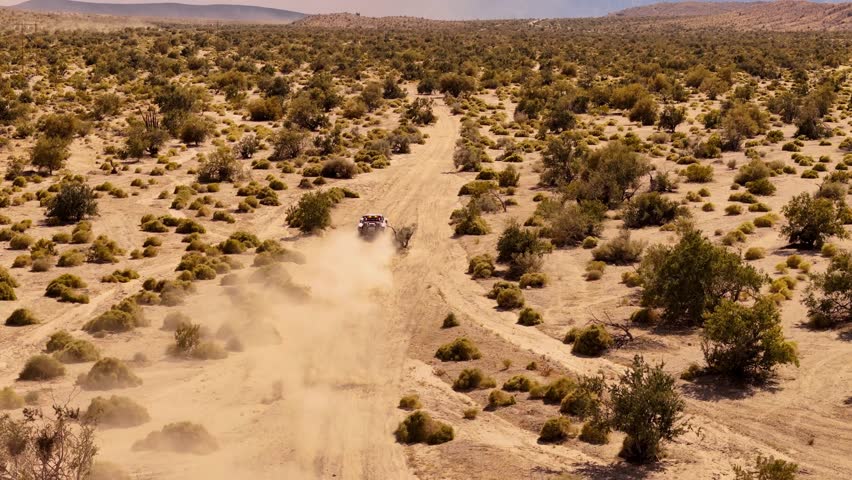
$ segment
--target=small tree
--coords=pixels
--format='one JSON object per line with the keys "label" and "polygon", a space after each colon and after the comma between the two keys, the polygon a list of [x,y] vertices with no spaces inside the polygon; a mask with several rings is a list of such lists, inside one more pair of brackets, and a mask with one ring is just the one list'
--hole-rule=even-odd
{"label": "small tree", "polygon": [[659,128],[669,132],[674,133],[678,125],[684,122],[686,116],[684,108],[669,104],[665,106],[660,114],[658,124]]}
{"label": "small tree", "polygon": [[220,147],[215,151],[210,153],[206,159],[202,162],[198,169],[197,177],[199,182],[204,183],[231,182],[239,180],[245,176],[240,162],[236,159],[232,150],[226,147]]}
{"label": "small tree", "polygon": [[672,247],[656,246],[648,249],[639,269],[643,287],[642,299],[645,306],[664,308],[662,318],[668,322],[692,326],[700,325],[705,312],[712,311],[725,299],[736,301],[746,294],[755,295],[766,281],[766,277],[735,254],[728,251],[723,247],[714,245],[698,231],[691,227],[681,233],[680,241]]}
{"label": "small tree", "polygon": [[788,236],[790,242],[809,249],[820,248],[828,238],[835,236],[842,238],[847,238],[849,234],[845,231],[840,210],[836,207],[834,202],[826,198],[816,198],[807,193],[803,193],[792,198],[790,202],[782,208],[782,212],[787,220],[786,225],[782,226],[781,233]]}
{"label": "small tree", "polygon": [[631,462],[640,463],[654,462],[659,458],[661,441],[670,441],[686,432],[689,427],[683,420],[683,414],[685,403],[675,388],[675,379],[663,370],[662,364],[653,367],[645,363],[644,359],[637,355],[629,369],[621,376],[619,383],[610,387],[610,407],[612,411],[611,423],[614,428],[627,434],[619,455]]}
{"label": "small tree", "polygon": [[95,198],[94,191],[85,183],[74,181],[66,181],[61,184],[60,189],[48,202],[46,216],[50,218],[55,218],[64,223],[78,222],[88,216],[96,215],[98,211],[97,202]]}
{"label": "small tree", "polygon": [[210,133],[211,129],[210,122],[205,118],[201,116],[192,115],[185,120],[180,130],[180,137],[182,142],[186,144],[192,144],[196,146],[205,141]]}
{"label": "small tree", "polygon": [[290,160],[299,156],[304,148],[306,136],[303,132],[296,130],[287,128],[283,128],[276,133],[272,138],[270,142],[272,147],[272,153],[269,159],[273,161]]}
{"label": "small tree", "polygon": [[43,136],[36,143],[31,152],[30,159],[33,166],[51,174],[56,170],[63,168],[66,160],[70,155],[68,148],[68,140],[64,138]]}
{"label": "small tree", "polygon": [[239,154],[241,158],[246,159],[251,159],[258,150],[260,146],[260,142],[254,134],[248,134],[241,139],[236,146],[236,150]]}
{"label": "small tree", "polygon": [[583,152],[577,148],[576,139],[571,135],[566,132],[561,135],[551,139],[542,155],[543,169],[540,179],[540,183],[545,186],[561,186],[570,183],[575,177],[579,169],[581,157]]}
{"label": "small tree", "polygon": [[714,312],[706,315],[702,337],[702,350],[710,370],[724,375],[746,379],[757,379],[764,378],[772,373],[776,365],[792,363],[798,365],[796,345],[784,339],[779,311],[772,300],[764,297],[759,299],[750,307],[726,300],[719,305]]}
{"label": "small tree", "polygon": [[812,284],[808,290],[804,302],[808,309],[808,314],[811,325],[817,328],[830,328],[838,325],[852,322],[852,253],[844,251],[833,256],[825,273],[814,275]]}

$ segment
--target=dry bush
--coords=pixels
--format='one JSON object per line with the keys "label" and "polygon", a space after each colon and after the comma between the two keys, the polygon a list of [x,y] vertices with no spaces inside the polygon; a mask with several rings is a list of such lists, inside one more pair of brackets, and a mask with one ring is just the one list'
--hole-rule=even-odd
{"label": "dry bush", "polygon": [[125,251],[118,246],[117,242],[114,241],[103,235],[99,235],[91,245],[87,253],[87,261],[90,263],[97,263],[101,264],[106,263],[118,263],[118,256],[124,255]]}
{"label": "dry bush", "polygon": [[6,320],[5,323],[6,326],[12,326],[16,327],[34,325],[40,323],[38,319],[30,310],[23,308],[19,308],[12,312]]}
{"label": "dry bush", "polygon": [[450,311],[444,319],[442,323],[442,329],[453,328],[459,326],[460,324],[454,313]]}
{"label": "dry bush", "polygon": [[150,418],[148,411],[142,406],[127,397],[117,396],[112,396],[108,398],[98,396],[92,399],[85,413],[85,418],[95,423],[99,426],[107,427],[128,428],[138,426],[148,422]]}
{"label": "dry bush", "polygon": [[489,393],[488,399],[488,403],[486,407],[489,410],[495,410],[499,408],[507,407],[516,404],[516,400],[514,396],[505,392],[501,390],[494,390]]}
{"label": "dry bush", "polygon": [[590,356],[599,356],[614,345],[612,337],[603,325],[594,324],[582,329],[573,329],[565,336],[565,343],[573,343],[572,352],[577,355]]}
{"label": "dry bush", "polygon": [[442,346],[436,351],[435,357],[444,362],[452,361],[456,362],[473,360],[481,358],[481,354],[479,350],[471,340],[462,337],[457,339],[450,343]]}
{"label": "dry bush", "polygon": [[616,238],[594,249],[591,253],[595,261],[602,261],[609,264],[624,265],[635,263],[639,260],[646,244],[645,242],[632,240],[629,231],[623,229]]}
{"label": "dry bush", "polygon": [[502,389],[506,391],[515,391],[528,392],[534,387],[538,385],[535,381],[523,375],[517,375],[512,377],[503,384]]}
{"label": "dry bush", "polygon": [[405,410],[416,410],[422,408],[422,404],[421,403],[418,395],[413,394],[411,395],[407,395],[402,397],[399,402],[398,408]]}
{"label": "dry bush", "polygon": [[547,420],[540,431],[539,441],[547,443],[556,443],[561,442],[569,438],[574,438],[577,434],[577,430],[575,426],[573,426],[568,418],[562,416],[553,418]]}
{"label": "dry bush", "polygon": [[457,391],[469,391],[479,389],[493,388],[496,384],[493,378],[487,376],[479,368],[469,368],[463,370],[453,384],[452,388]]}
{"label": "dry bush", "polygon": [[83,325],[82,329],[91,334],[102,332],[118,333],[132,330],[135,328],[149,326],[150,322],[145,318],[144,313],[135,299],[131,297],[124,300],[118,304],[112,306],[110,309]]}
{"label": "dry bush", "polygon": [[232,150],[226,147],[220,147],[209,155],[200,165],[197,172],[197,178],[199,183],[210,183],[233,182],[240,181],[246,177],[241,164],[235,157]]}
{"label": "dry bush", "polygon": [[164,426],[161,431],[153,431],[145,438],[134,443],[132,447],[133,451],[155,451],[183,453],[189,453],[199,455],[206,455],[214,452],[219,449],[218,441],[201,425],[185,421],[184,422],[172,423]]}
{"label": "dry bush", "polygon": [[84,390],[107,390],[119,388],[129,388],[138,386],[142,384],[142,380],[135,375],[121,360],[112,357],[108,357],[100,360],[95,363],[87,374],[83,374],[78,377],[77,382]]}
{"label": "dry bush", "polygon": [[0,390],[0,410],[14,410],[24,406],[24,399],[17,394],[11,387],[5,387]]}
{"label": "dry bush", "polygon": [[404,420],[399,425],[395,432],[395,436],[398,442],[406,444],[425,443],[431,445],[441,444],[450,441],[454,438],[454,433],[452,427],[439,421],[432,419],[430,415],[423,411],[416,411],[411,414]]}
{"label": "dry bush", "polygon": [[53,357],[63,363],[81,363],[97,361],[100,357],[100,353],[92,343],[82,339],[72,339],[74,338],[65,339],[53,338],[58,334],[54,334],[48,344],[48,351],[52,346],[56,346],[61,340],[62,346],[53,352]]}
{"label": "dry bush", "polygon": [[19,375],[18,379],[26,381],[39,381],[48,380],[65,375],[65,367],[58,361],[52,357],[47,355],[36,355],[29,358]]}
{"label": "dry bush", "polygon": [[543,319],[541,313],[531,308],[527,307],[520,311],[518,319],[517,324],[524,326],[534,326],[543,323]]}

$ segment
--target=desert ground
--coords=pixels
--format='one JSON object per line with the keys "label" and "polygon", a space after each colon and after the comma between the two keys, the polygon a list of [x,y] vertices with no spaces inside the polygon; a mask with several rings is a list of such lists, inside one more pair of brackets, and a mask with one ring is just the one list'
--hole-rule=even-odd
{"label": "desert ground", "polygon": [[[24,308],[35,318],[24,326],[0,325],[0,388],[11,387],[0,400],[8,419],[58,404],[86,412],[95,397],[125,396],[146,412],[136,421],[94,422],[95,465],[111,464],[121,471],[84,478],[181,479],[281,478],[404,479],[740,479],[734,466],[752,466],[757,455],[797,464],[797,478],[835,479],[852,477],[852,346],[845,322],[818,329],[809,322],[808,285],[851,245],[847,201],[850,101],[848,39],[842,34],[772,34],[765,44],[755,35],[708,41],[708,32],[635,33],[591,54],[603,29],[598,21],[549,27],[518,22],[482,35],[478,25],[347,31],[339,25],[210,28],[193,25],[28,34],[24,49],[0,46],[0,170],[5,171],[1,264],[15,282],[14,299],[0,302],[0,320]],[[779,311],[784,340],[795,343],[797,361],[775,364],[760,380],[726,377],[708,368],[694,378],[681,373],[705,365],[703,327],[636,322],[635,311],[666,311],[643,303],[643,285],[628,281],[646,263],[594,264],[595,249],[623,235],[626,211],[664,175],[680,182],[658,191],[677,215],[628,231],[647,258],[653,245],[676,246],[684,222],[767,277],[757,293],[740,298],[744,306],[765,295]],[[521,376],[539,386],[600,375],[608,387],[618,385],[636,355],[670,375],[690,429],[664,443],[656,461],[640,466],[618,457],[626,434],[613,427],[604,442],[583,442],[576,433],[590,419],[560,412],[560,405],[525,391],[507,391],[506,381]],[[556,245],[556,224],[542,206],[566,210],[581,201],[571,183],[546,184],[548,146],[574,133],[579,166],[608,144],[620,144],[644,164],[581,242]],[[541,316],[531,327],[518,323],[520,307],[499,308],[488,295],[496,281],[513,281],[511,260],[474,276],[469,261],[485,253],[496,258],[501,237],[516,221],[548,247],[527,271],[546,279],[546,284],[521,288],[523,303]],[[785,205],[802,193],[828,199],[827,183],[843,191],[829,203],[847,222],[820,250],[793,245],[783,229]],[[57,350],[63,373],[27,380],[21,370],[59,330],[90,343],[95,355],[70,361]],[[414,396],[419,410],[452,428],[452,440],[430,444],[398,441],[394,434],[411,412],[399,399]],[[98,208],[70,222],[50,218],[51,200],[70,184],[89,186]],[[738,175],[755,162],[772,166],[766,176],[774,191],[736,202]],[[404,247],[392,231],[371,240],[358,237],[357,223],[367,213],[383,213],[394,228],[417,226]],[[565,333],[592,325],[601,326],[609,340],[595,355],[573,353]],[[73,125],[56,168],[37,163],[37,143],[65,124]],[[292,219],[309,194],[326,199],[330,222],[310,229]],[[707,123],[713,114],[752,116],[736,146],[697,154],[718,135],[727,143],[736,122]],[[98,359],[115,359],[134,381],[95,385],[90,372]],[[468,361],[441,361],[435,352],[464,337],[481,353]],[[828,110],[817,117],[819,135],[802,134],[805,107],[829,90]],[[204,430],[172,443],[151,441],[150,433],[186,421]],[[650,122],[614,99],[618,90],[652,100],[654,117]],[[542,441],[545,421],[569,417],[573,429],[558,441]],[[146,114],[163,122],[161,143],[134,148],[134,137],[152,132]],[[794,92],[798,115],[787,122],[771,103],[784,92]],[[464,369],[477,369],[492,381],[473,388],[453,388]],[[457,211],[472,211],[488,230],[460,232]],[[669,131],[656,120],[666,107],[679,108],[684,118]],[[50,282],[65,273],[83,281],[46,297]],[[327,108],[298,110],[301,99],[321,104],[331,93],[340,98]],[[589,108],[555,104],[552,95],[587,99]],[[181,138],[192,119],[202,119],[204,135]],[[446,73],[432,89],[421,87],[429,69]],[[642,59],[665,51],[665,34],[674,53],[649,66]],[[239,150],[248,136],[258,140],[257,151],[246,157]],[[540,117],[527,115],[531,98],[543,97]],[[686,177],[689,164],[707,169],[700,182]],[[512,167],[519,175],[498,186],[498,173]],[[123,321],[96,329],[91,322],[105,316]],[[566,110],[573,110],[567,129],[554,124]],[[214,161],[222,161],[213,181],[203,174]],[[495,390],[511,396],[511,402],[495,405]],[[285,79],[286,92],[275,93],[274,78]],[[77,241],[77,219],[91,227]],[[540,49],[528,43],[535,33],[545,37]],[[758,68],[750,63],[762,51],[768,60]],[[193,344],[183,349],[179,341],[189,330]],[[440,64],[439,49],[456,49]],[[459,191],[488,184],[474,196]],[[645,42],[640,54],[623,46]],[[379,83],[379,99],[366,96]],[[452,312],[458,325],[442,325]],[[692,57],[701,47],[712,56]],[[611,408],[602,392],[602,413]]]}

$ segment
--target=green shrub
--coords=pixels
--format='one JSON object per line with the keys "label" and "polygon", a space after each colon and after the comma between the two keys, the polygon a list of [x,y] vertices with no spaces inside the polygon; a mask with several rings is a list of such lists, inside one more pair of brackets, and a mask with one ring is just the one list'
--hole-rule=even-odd
{"label": "green shrub", "polygon": [[751,247],[745,252],[744,257],[746,260],[751,261],[761,259],[765,257],[766,251],[761,247]]}
{"label": "green shrub", "polygon": [[466,338],[462,337],[442,346],[436,352],[435,357],[444,362],[453,361],[469,361],[481,358],[481,353],[472,341]]}
{"label": "green shrub", "polygon": [[603,445],[608,443],[610,429],[608,425],[605,421],[594,419],[585,423],[584,424],[580,432],[579,439],[587,443],[595,445]]}
{"label": "green shrub", "polygon": [[16,327],[34,325],[40,323],[38,319],[30,310],[23,308],[18,308],[10,314],[5,321],[5,325]]}
{"label": "green shrub", "polygon": [[119,247],[116,242],[103,235],[99,235],[91,245],[87,253],[87,261],[90,263],[96,263],[100,264],[107,263],[118,263],[118,256],[124,255],[125,251]]}
{"label": "green shrub", "polygon": [[481,278],[488,278],[492,276],[495,270],[494,258],[489,254],[483,254],[471,258],[469,264],[467,273],[478,279]]}
{"label": "green shrub", "polygon": [[543,387],[541,399],[542,398],[546,404],[560,404],[564,398],[576,388],[576,382],[568,377],[561,377],[552,381]]}
{"label": "green shrub", "polygon": [[526,288],[542,288],[546,286],[548,282],[548,278],[544,273],[536,272],[532,272],[523,274],[519,280],[519,287],[523,289]]}
{"label": "green shrub", "polygon": [[19,375],[18,380],[29,381],[39,381],[48,380],[65,375],[65,367],[58,361],[51,356],[40,354],[29,358]]}
{"label": "green shrub", "polygon": [[592,255],[595,261],[602,261],[609,264],[626,265],[639,261],[646,244],[641,241],[635,241],[630,238],[630,231],[623,230],[616,238],[593,250]]}
{"label": "green shrub", "polygon": [[497,295],[496,299],[498,307],[505,310],[509,310],[523,307],[525,302],[522,292],[518,286],[513,285],[509,288],[502,289]]}
{"label": "green shrub", "polygon": [[111,357],[107,357],[99,360],[93,365],[88,373],[82,375],[77,379],[77,383],[85,390],[107,390],[119,388],[127,388],[139,386],[142,382],[121,360]]}
{"label": "green shrub", "polygon": [[679,214],[678,203],[668,199],[656,192],[649,192],[634,197],[626,206],[623,213],[623,219],[625,227],[630,228],[640,228],[648,226],[661,226],[674,220]]}
{"label": "green shrub", "polygon": [[454,438],[454,433],[451,426],[435,420],[427,413],[423,411],[417,411],[412,413],[401,422],[394,433],[397,441],[400,443],[408,444],[425,443],[431,445],[441,444],[450,441]]}
{"label": "green shrub", "polygon": [[52,298],[61,298],[63,293],[70,289],[86,288],[87,284],[77,276],[70,274],[63,274],[50,282],[47,286],[45,296]]}
{"label": "green shrub", "polygon": [[704,165],[697,163],[692,163],[683,171],[683,175],[687,178],[688,183],[705,183],[713,181],[713,167],[710,165]]}

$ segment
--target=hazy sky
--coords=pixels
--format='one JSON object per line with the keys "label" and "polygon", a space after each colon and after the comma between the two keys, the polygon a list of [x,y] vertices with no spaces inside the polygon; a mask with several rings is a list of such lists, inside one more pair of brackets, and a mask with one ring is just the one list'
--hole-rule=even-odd
{"label": "hazy sky", "polygon": [[[284,9],[307,13],[356,12],[370,16],[405,15],[444,19],[495,18],[525,18],[597,16],[632,6],[675,0],[481,0],[86,0],[104,3],[149,3],[173,1],[180,3],[210,4],[221,3],[257,5]],[[12,5],[25,0],[0,0],[0,5]]]}

